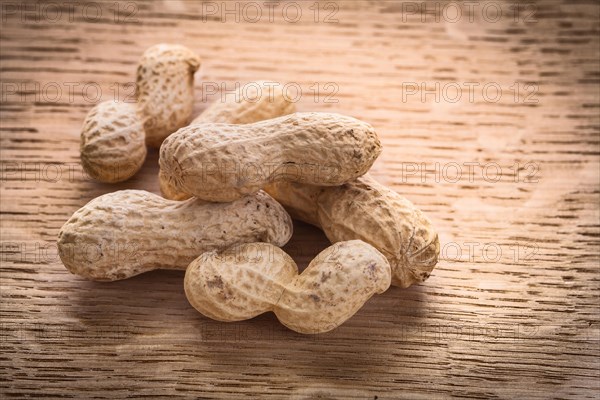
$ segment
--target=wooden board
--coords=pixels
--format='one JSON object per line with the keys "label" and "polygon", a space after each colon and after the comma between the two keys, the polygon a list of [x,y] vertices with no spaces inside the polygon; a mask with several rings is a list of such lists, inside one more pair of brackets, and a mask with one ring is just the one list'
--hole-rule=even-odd
{"label": "wooden board", "polygon": [[[422,2],[356,1],[267,3],[166,1],[47,3],[8,1],[1,3],[1,214],[0,393],[3,398],[294,398],[421,399],[442,398],[596,398],[600,397],[599,268],[600,239],[599,190],[600,73],[599,6],[597,1],[527,3],[519,6],[500,2],[462,3],[459,15],[455,3]],[[79,167],[79,132],[85,113],[100,100],[128,100],[138,58],[147,47],[159,42],[181,43],[200,53],[203,65],[196,77],[197,114],[218,97],[213,85],[229,90],[253,80],[268,79],[300,86],[299,111],[341,111],[374,124],[385,147],[372,174],[419,205],[439,228],[443,257],[426,283],[406,290],[394,288],[374,298],[343,326],[327,334],[304,336],[284,329],[270,313],[245,322],[224,324],[202,317],[185,300],[180,272],[155,272],[112,284],[90,283],[68,273],[56,255],[55,242],[59,228],[73,212],[94,197],[117,189],[140,188],[158,192],[156,150],[150,153],[142,171],[130,181],[112,186],[88,180]],[[319,230],[299,223],[287,249],[302,266],[329,244]]]}

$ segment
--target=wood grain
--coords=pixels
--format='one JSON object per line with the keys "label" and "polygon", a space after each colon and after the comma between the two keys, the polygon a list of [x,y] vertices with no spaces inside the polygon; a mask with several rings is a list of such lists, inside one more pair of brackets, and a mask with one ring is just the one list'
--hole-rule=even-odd
{"label": "wood grain", "polygon": [[[273,22],[262,5],[263,18],[255,23],[246,2],[212,2],[217,8],[230,7],[234,14],[213,15],[208,3],[168,0],[151,2],[79,2],[74,6],[14,1],[1,3],[1,146],[0,393],[3,398],[355,398],[359,399],[504,398],[600,398],[600,256],[600,74],[599,5],[597,1],[520,3],[518,10],[503,2],[478,2],[469,14],[466,4],[458,21],[447,2],[428,2],[430,9],[413,11],[421,3],[342,1],[316,3],[320,11],[315,23],[314,2],[301,2],[302,16],[297,23],[292,9],[282,18],[283,3],[275,3]],[[385,148],[372,174],[419,205],[439,228],[443,258],[426,283],[406,290],[394,288],[370,301],[354,318],[330,333],[307,337],[284,329],[270,313],[245,322],[226,324],[205,319],[185,301],[181,272],[154,272],[112,284],[90,283],[68,273],[56,255],[55,241],[59,228],[75,210],[97,195],[124,188],[140,188],[158,192],[156,151],[151,151],[141,173],[119,185],[99,184],[83,176],[79,163],[79,133],[85,115],[99,100],[128,99],[138,59],[146,48],[158,42],[182,43],[201,54],[202,66],[196,80],[196,112],[220,98],[205,83],[224,84],[226,89],[259,79],[298,83],[304,92],[297,104],[299,111],[340,111],[374,124]],[[322,232],[300,222],[287,249],[302,266],[328,244]],[[463,88],[461,100],[454,101],[456,86]],[[494,22],[498,6],[504,15]]]}

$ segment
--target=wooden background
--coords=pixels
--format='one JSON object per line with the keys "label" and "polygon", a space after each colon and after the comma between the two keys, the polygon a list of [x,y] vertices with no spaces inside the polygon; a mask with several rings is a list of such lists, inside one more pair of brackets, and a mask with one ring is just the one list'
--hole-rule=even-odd
{"label": "wooden background", "polygon": [[[1,39],[1,268],[0,393],[3,398],[261,398],[420,399],[441,398],[596,398],[600,397],[599,202],[600,69],[599,6],[597,1],[521,3],[517,9],[504,2],[462,3],[459,16],[454,3],[422,3],[340,1],[271,3],[214,2],[166,1],[150,2],[2,2]],[[82,175],[78,155],[80,126],[87,111],[100,100],[128,99],[138,58],[147,47],[160,42],[181,43],[197,51],[204,61],[196,79],[197,113],[220,95],[203,96],[203,83],[224,84],[226,89],[258,79],[297,83],[302,89],[299,111],[337,111],[363,119],[375,125],[385,148],[372,173],[421,207],[439,229],[443,256],[429,281],[407,290],[394,288],[374,298],[343,326],[327,334],[304,336],[284,329],[270,313],[242,323],[223,324],[202,317],[184,299],[181,272],[155,272],[112,284],[90,283],[68,273],[57,257],[55,243],[59,228],[74,211],[98,195],[123,188],[141,188],[157,192],[157,152],[151,152],[142,171],[133,180],[114,186],[94,182]],[[328,244],[321,231],[300,223],[287,249],[302,266]],[[257,3],[263,15],[255,22]]]}

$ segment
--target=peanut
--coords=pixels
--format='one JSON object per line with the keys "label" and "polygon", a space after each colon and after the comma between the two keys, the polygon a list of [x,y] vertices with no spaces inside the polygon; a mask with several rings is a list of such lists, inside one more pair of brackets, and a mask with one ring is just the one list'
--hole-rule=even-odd
{"label": "peanut", "polygon": [[58,248],[60,257],[67,269],[73,273],[92,280],[111,281],[128,278],[153,269],[185,269],[192,260],[207,251],[224,249],[235,244],[248,242],[263,241],[283,246],[292,235],[292,221],[281,205],[264,192],[259,192],[230,203],[207,203],[197,199],[192,199],[182,202],[168,200],[149,192],[138,190],[123,190],[101,196],[91,201],[73,214],[61,229],[58,238]]}
{"label": "peanut", "polygon": [[265,190],[285,207],[292,217],[321,228],[332,243],[356,239],[363,240],[378,249],[389,260],[392,270],[392,285],[406,287],[426,280],[438,261],[440,246],[438,236],[427,217],[409,201],[394,191],[378,183],[367,174],[352,182],[336,187],[323,187],[291,182],[278,182],[267,186]]}
{"label": "peanut", "polygon": [[193,95],[193,75],[199,66],[199,58],[184,46],[161,44],[149,48],[144,54],[138,67],[137,83],[138,87],[138,104],[107,102],[100,103],[89,112],[83,124],[80,149],[83,168],[92,177],[102,182],[111,183],[123,181],[131,177],[141,168],[147,153],[146,144],[157,147],[167,135],[186,125],[192,113]]}
{"label": "peanut", "polygon": [[146,143],[152,147],[159,147],[167,136],[189,123],[193,110],[194,93],[193,92],[194,74],[200,66],[200,60],[192,51],[181,45],[159,44],[149,48],[143,55],[137,68],[138,111],[144,122],[144,128],[146,135]]}
{"label": "peanut", "polygon": [[[240,88],[237,92],[229,94],[229,101],[225,102],[216,101],[194,120],[190,125],[209,122],[235,124],[247,124],[278,117],[295,112],[295,105],[286,98],[283,92],[279,87],[267,86],[265,81],[257,81]],[[159,180],[161,192],[165,198],[176,200],[183,200],[192,196],[176,190],[161,170],[159,174]]]}
{"label": "peanut", "polygon": [[119,103],[107,101],[96,105],[87,115],[83,125],[80,147],[82,166],[89,176],[102,182],[111,183],[123,181],[131,177],[141,168],[146,156],[145,134],[143,130],[142,124],[137,115],[135,106],[127,103]]}
{"label": "peanut", "polygon": [[357,312],[374,293],[383,293],[390,285],[391,275],[389,263],[382,254],[370,245],[359,240],[335,243],[317,256],[300,275],[293,259],[282,250],[268,243],[241,244],[222,252],[215,251],[204,253],[190,264],[186,272],[184,283],[185,293],[191,305],[207,317],[224,322],[245,320],[269,311],[273,311],[282,324],[299,333],[322,333],[336,328]]}
{"label": "peanut", "polygon": [[247,124],[270,119],[290,114],[295,112],[295,105],[287,99],[282,90],[279,86],[268,86],[266,81],[258,81],[250,83],[229,96],[230,100],[226,102],[215,102],[196,118],[192,121],[191,125],[210,122],[215,123],[242,124]]}
{"label": "peanut", "polygon": [[244,195],[258,191],[270,181],[289,180],[324,186],[340,185],[366,173],[381,152],[380,142],[372,126],[354,118],[337,114],[316,113],[297,113],[265,121],[244,125],[209,123],[193,125],[181,129],[166,139],[161,147],[159,161],[160,167],[175,189],[205,200],[223,202],[235,200]]}

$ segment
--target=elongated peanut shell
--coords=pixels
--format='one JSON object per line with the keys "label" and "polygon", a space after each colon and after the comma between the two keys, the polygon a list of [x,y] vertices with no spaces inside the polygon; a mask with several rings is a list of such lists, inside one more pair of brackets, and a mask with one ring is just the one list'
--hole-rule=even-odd
{"label": "elongated peanut shell", "polygon": [[[274,118],[290,114],[295,112],[295,104],[288,100],[279,85],[273,86],[264,81],[257,81],[246,85],[235,93],[231,93],[226,96],[226,101],[216,101],[194,120],[190,125],[209,122],[233,124],[246,124]],[[166,198],[174,200],[184,200],[192,196],[177,190],[170,182],[161,170],[159,174],[159,182],[162,195]]]}
{"label": "elongated peanut shell", "polygon": [[112,281],[126,278],[155,269],[185,269],[191,261],[206,251],[220,250],[239,243],[263,241],[283,246],[292,235],[292,221],[281,205],[263,191],[231,203],[209,203],[196,199],[181,202],[168,200],[148,192],[137,190],[123,190],[101,196],[91,201],[73,214],[59,232],[58,247],[60,257],[67,269],[73,273],[93,280]]}
{"label": "elongated peanut shell", "polygon": [[194,74],[200,66],[200,60],[198,56],[186,47],[180,45],[164,44],[158,44],[145,51],[139,63],[137,71],[137,87],[138,113],[143,121],[147,146],[159,147],[166,137],[180,128],[188,124],[192,116],[194,96],[193,88],[194,84]]}
{"label": "elongated peanut shell", "polygon": [[270,119],[290,114],[295,112],[295,104],[288,99],[283,92],[280,84],[264,81],[256,81],[246,85],[235,92],[226,96],[226,101],[218,100],[208,107],[205,111],[192,121],[191,125],[210,122],[215,123],[240,124],[247,124]]}
{"label": "elongated peanut shell", "polygon": [[372,126],[354,118],[332,113],[296,113],[291,115],[246,125],[217,124],[211,123],[193,125],[183,128],[165,140],[160,151],[160,168],[176,189],[205,200],[223,202],[232,201],[244,195],[258,191],[270,181],[288,180],[325,186],[341,185],[366,173],[381,152],[380,142]]}
{"label": "elongated peanut shell", "polygon": [[336,243],[321,252],[299,276],[295,262],[282,250],[268,243],[257,243],[237,245],[223,252],[212,252],[206,253],[194,260],[187,269],[184,284],[186,295],[192,306],[207,317],[221,321],[236,321],[248,319],[268,311],[273,311],[282,324],[295,331],[302,333],[322,333],[336,328],[357,312],[369,298],[388,289],[391,278],[390,266],[384,256],[371,246],[359,240]]}
{"label": "elongated peanut shell", "polygon": [[440,250],[438,235],[427,217],[409,201],[394,191],[380,184],[368,175],[364,175],[356,180],[337,187],[320,187],[298,183],[278,182],[268,186],[264,189],[286,208],[292,217],[314,225],[321,228],[332,243],[336,242],[359,239],[371,244],[387,257],[392,269],[392,285],[406,287],[426,280],[437,263]]}
{"label": "elongated peanut shell", "polygon": [[88,113],[82,127],[80,146],[80,150],[82,165],[87,174],[91,177],[102,182],[111,183],[123,181],[134,175],[142,166],[146,156],[145,134],[143,130],[142,124],[137,115],[135,105],[110,101],[106,101],[98,104]]}

